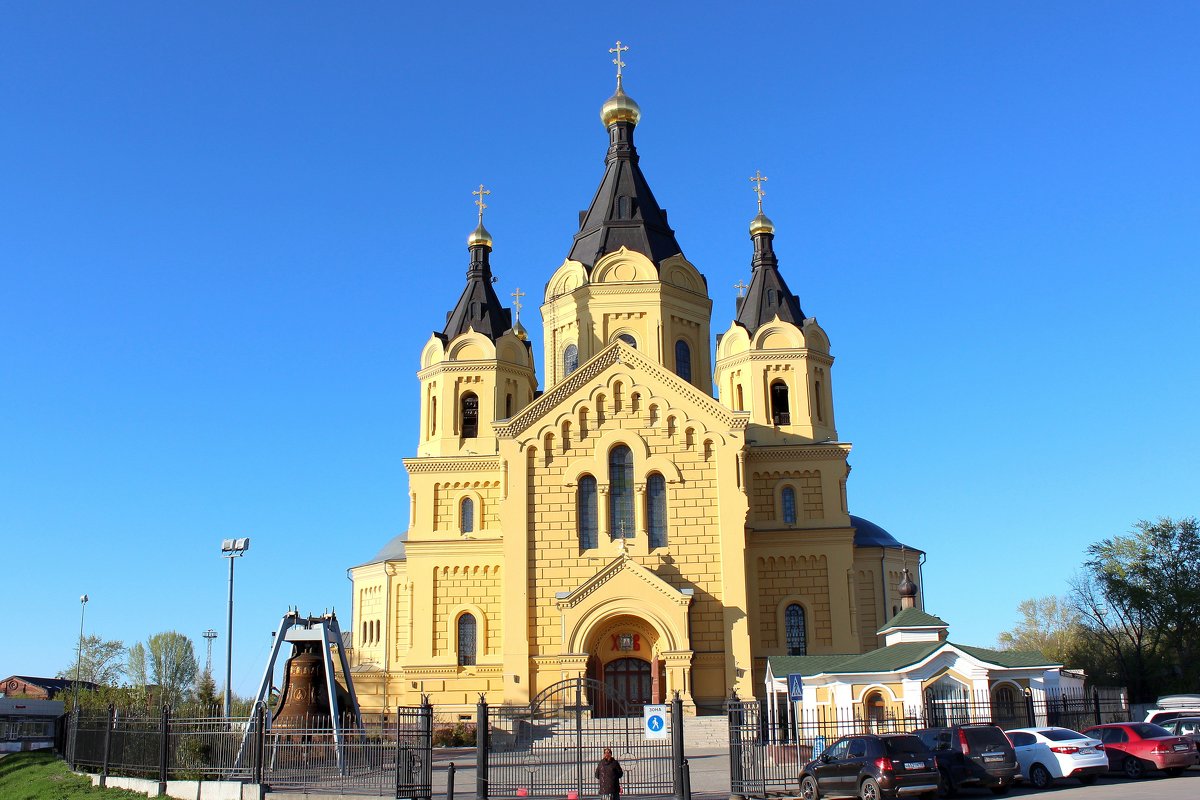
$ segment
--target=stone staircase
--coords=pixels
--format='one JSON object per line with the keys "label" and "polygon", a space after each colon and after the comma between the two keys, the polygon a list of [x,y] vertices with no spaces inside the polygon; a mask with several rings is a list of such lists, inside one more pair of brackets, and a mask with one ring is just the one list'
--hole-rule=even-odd
{"label": "stone staircase", "polygon": [[728,730],[728,718],[724,715],[684,717],[684,736],[685,748],[728,748],[729,741]]}

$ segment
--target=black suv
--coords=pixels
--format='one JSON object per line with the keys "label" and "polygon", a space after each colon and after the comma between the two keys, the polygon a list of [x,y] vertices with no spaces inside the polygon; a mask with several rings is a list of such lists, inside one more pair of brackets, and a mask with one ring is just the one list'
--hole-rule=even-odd
{"label": "black suv", "polygon": [[816,758],[804,765],[800,773],[800,793],[803,800],[817,800],[821,797],[858,797],[864,800],[877,800],[918,795],[933,800],[939,791],[939,774],[932,754],[918,737],[908,734],[870,735],[865,734],[843,737],[835,742]]}
{"label": "black suv", "polygon": [[1003,794],[1008,791],[1020,770],[1012,745],[1001,728],[989,723],[978,723],[920,729],[913,732],[934,753],[946,796],[954,796],[960,787],[967,786],[989,787],[994,794]]}

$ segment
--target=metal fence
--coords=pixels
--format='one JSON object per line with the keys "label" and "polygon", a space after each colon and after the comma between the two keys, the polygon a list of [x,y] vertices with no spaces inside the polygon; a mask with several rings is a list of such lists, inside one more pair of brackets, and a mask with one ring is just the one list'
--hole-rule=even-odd
{"label": "metal fence", "polygon": [[927,693],[919,704],[909,705],[867,695],[863,702],[850,706],[823,706],[799,710],[782,695],[771,701],[740,701],[736,696],[726,703],[729,725],[731,794],[756,797],[798,791],[797,777],[801,766],[841,736],[868,733],[892,733],[973,722],[989,722],[1006,729],[1041,726],[1056,726],[1077,729],[1108,722],[1129,720],[1129,707],[1124,690],[1099,688],[1089,691]]}
{"label": "metal fence", "polygon": [[477,797],[530,797],[583,798],[596,795],[595,768],[604,748],[611,748],[625,773],[621,781],[621,795],[677,795],[682,755],[683,726],[681,704],[671,703],[664,720],[664,739],[645,737],[643,705],[629,704],[611,695],[605,684],[589,679],[572,679],[550,686],[528,705],[489,707],[481,702],[479,709],[480,730],[487,730],[487,737],[480,737],[477,747]]}
{"label": "metal fence", "polygon": [[123,712],[110,708],[106,714],[71,713],[66,738],[66,758],[75,770],[146,778],[164,783],[174,779],[233,780],[262,784],[273,789],[338,794],[362,794],[422,800],[432,796],[432,708],[427,703],[417,707],[400,707],[393,718],[350,730],[335,729],[327,716],[289,722],[286,726],[267,727],[267,712],[261,705],[251,717],[173,717],[167,706],[157,715]]}

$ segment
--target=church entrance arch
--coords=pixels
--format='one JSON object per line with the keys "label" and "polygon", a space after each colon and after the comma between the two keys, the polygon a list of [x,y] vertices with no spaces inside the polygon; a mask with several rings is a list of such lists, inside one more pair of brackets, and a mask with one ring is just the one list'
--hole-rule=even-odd
{"label": "church entrance arch", "polygon": [[588,638],[589,667],[588,676],[605,687],[605,695],[614,702],[598,703],[597,714],[603,716],[614,716],[624,712],[620,709],[635,709],[639,715],[643,704],[666,702],[664,663],[661,656],[659,633],[648,621],[630,614],[623,614],[608,619],[596,626]]}
{"label": "church entrance arch", "polygon": [[649,661],[640,658],[626,657],[613,660],[604,665],[604,682],[609,696],[620,699],[626,705],[640,705],[652,702],[652,667]]}

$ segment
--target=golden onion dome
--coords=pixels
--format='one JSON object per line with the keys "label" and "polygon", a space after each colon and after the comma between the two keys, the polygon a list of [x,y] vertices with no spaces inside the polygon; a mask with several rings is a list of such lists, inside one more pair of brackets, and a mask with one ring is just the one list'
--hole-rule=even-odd
{"label": "golden onion dome", "polygon": [[491,235],[486,229],[480,220],[479,226],[468,236],[468,247],[481,246],[493,247],[493,240]]}
{"label": "golden onion dome", "polygon": [[606,127],[616,122],[625,121],[636,125],[640,119],[640,108],[634,100],[624,93],[622,86],[618,83],[616,91],[603,105],[600,114],[602,121]]}
{"label": "golden onion dome", "polygon": [[525,328],[518,318],[515,322],[511,332],[521,341],[526,341],[528,338],[528,334]]}
{"label": "golden onion dome", "polygon": [[750,235],[755,236],[761,234],[774,234],[775,228],[773,222],[760,211],[750,224]]}

